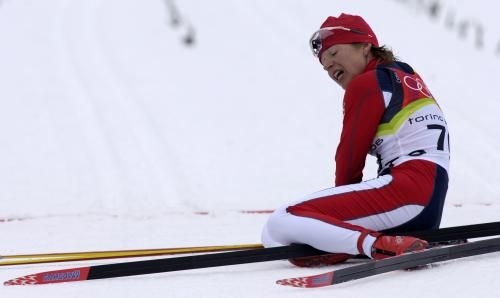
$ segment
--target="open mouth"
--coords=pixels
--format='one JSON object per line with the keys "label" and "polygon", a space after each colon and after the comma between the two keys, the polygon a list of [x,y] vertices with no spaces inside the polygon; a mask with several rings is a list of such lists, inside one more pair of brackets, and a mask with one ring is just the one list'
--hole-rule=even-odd
{"label": "open mouth", "polygon": [[342,77],[344,73],[344,71],[342,70],[338,70],[334,72],[333,75],[333,76],[336,81],[340,81],[340,80]]}

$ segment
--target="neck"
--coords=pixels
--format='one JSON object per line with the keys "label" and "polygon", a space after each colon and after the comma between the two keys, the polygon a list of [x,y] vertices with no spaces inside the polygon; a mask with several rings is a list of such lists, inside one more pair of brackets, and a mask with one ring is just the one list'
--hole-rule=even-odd
{"label": "neck", "polygon": [[366,64],[365,68],[363,72],[365,72],[369,70],[374,69],[378,62],[372,55],[370,59],[368,55],[367,57]]}

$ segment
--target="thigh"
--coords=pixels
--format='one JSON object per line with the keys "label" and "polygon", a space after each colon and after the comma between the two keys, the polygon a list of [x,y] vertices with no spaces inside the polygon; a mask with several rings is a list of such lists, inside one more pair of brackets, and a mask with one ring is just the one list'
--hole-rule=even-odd
{"label": "thigh", "polygon": [[393,228],[408,222],[420,214],[429,203],[434,187],[434,179],[430,178],[419,177],[419,172],[415,173],[411,167],[407,166],[395,170],[392,174],[382,176],[378,178],[355,184],[327,189],[310,195],[302,202],[289,207],[285,210],[295,215],[315,218],[336,225],[344,225],[350,229],[352,225],[379,231]]}

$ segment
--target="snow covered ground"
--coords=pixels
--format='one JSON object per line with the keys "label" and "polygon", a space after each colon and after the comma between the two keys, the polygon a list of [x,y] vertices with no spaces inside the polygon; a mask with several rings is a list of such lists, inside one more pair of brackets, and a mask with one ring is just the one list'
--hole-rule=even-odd
{"label": "snow covered ground", "polygon": [[[500,290],[498,271],[500,264],[500,252],[489,255],[453,261],[432,269],[412,272],[399,271],[321,289],[301,289],[279,286],[274,283],[277,279],[321,273],[341,266],[318,268],[296,268],[285,261],[279,261],[149,275],[54,285],[14,287],[0,287],[1,297],[95,297],[306,297],[405,297],[494,297]],[[223,212],[210,215],[176,214],[146,217],[119,217],[103,214],[92,214],[72,216],[49,216],[0,224],[0,233],[7,241],[0,243],[3,254],[84,250],[153,248],[183,246],[253,243],[259,243],[259,231],[267,216],[254,214],[243,215],[237,212]],[[462,207],[449,207],[446,211],[443,226],[495,221],[499,218],[500,206],[467,205]],[[37,272],[121,261],[106,260],[104,261],[74,262],[65,264],[33,265],[0,268],[0,281]]]}
{"label": "snow covered ground", "polygon": [[[500,56],[495,52],[500,36],[495,4],[485,1],[442,1],[441,16],[432,20],[416,5],[433,1],[303,1],[254,1],[82,0],[2,0],[0,6],[0,255],[31,253],[251,243],[260,243],[260,231],[267,215],[239,213],[235,210],[271,209],[316,190],[330,186],[333,180],[333,155],[340,131],[342,91],[329,80],[309,51],[306,41],[326,16],[348,12],[362,15],[372,26],[382,43],[392,46],[399,57],[413,65],[427,82],[446,114],[451,131],[451,182],[442,226],[499,221],[500,201],[498,182],[500,126],[500,99],[497,91]],[[497,271],[500,255],[493,255],[456,261],[433,269],[414,272],[397,272],[324,289],[306,290],[275,286],[275,279],[322,272],[326,269],[296,269],[283,261],[70,284],[34,287],[0,287],[0,297],[217,297],[303,297],[386,297],[392,295],[406,297],[494,297],[500,290]],[[30,273],[84,264],[76,263],[0,268],[0,281]],[[484,25],[484,49],[477,50],[470,31],[466,39],[458,38],[459,23],[467,18]],[[370,159],[364,176],[373,177],[376,167]],[[172,12],[180,14],[178,26],[172,25]],[[194,32],[194,43],[185,44],[186,35]],[[453,14],[455,25],[446,25]],[[209,209],[210,215],[194,214]]]}

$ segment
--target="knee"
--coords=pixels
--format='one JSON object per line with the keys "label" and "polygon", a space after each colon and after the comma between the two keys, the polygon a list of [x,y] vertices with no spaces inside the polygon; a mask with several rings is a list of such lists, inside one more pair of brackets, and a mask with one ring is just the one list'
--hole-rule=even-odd
{"label": "knee", "polygon": [[283,243],[277,240],[280,236],[280,230],[282,229],[284,218],[288,213],[286,206],[275,210],[269,217],[262,230],[261,237],[262,244],[266,247],[273,247],[282,245],[286,245],[286,243]]}

